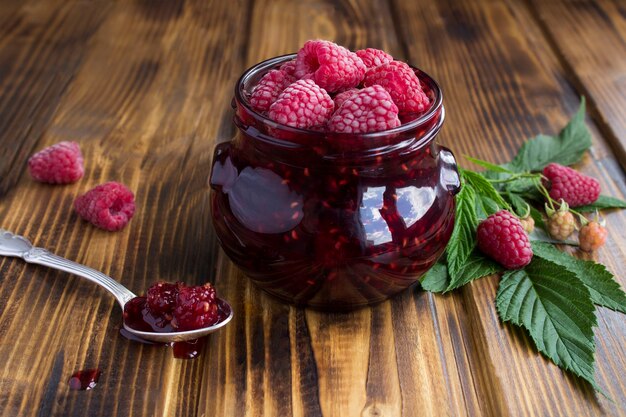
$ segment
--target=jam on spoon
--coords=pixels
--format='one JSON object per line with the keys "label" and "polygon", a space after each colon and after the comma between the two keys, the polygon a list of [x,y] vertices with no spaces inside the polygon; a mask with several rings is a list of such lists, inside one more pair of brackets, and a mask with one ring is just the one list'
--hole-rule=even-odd
{"label": "jam on spoon", "polygon": [[[193,330],[213,325],[227,318],[231,309],[218,299],[214,287],[209,283],[199,286],[188,286],[182,282],[173,283],[157,282],[148,289],[145,296],[134,297],[125,304],[123,316],[125,324],[133,329],[150,332],[166,333],[176,331]],[[198,356],[204,343],[204,338],[194,340],[172,343],[174,357],[181,359],[192,359]],[[123,336],[140,342],[144,341],[128,332],[122,332]]]}
{"label": "jam on spoon", "polygon": [[125,324],[135,330],[162,333],[194,330],[214,325],[227,317],[230,313],[223,303],[217,298],[215,288],[209,283],[197,286],[188,286],[181,282],[174,283],[158,282],[150,287],[145,296],[134,297],[125,304],[123,316]]}
{"label": "jam on spoon", "polygon": [[[224,300],[218,299],[211,284],[189,287],[176,284],[176,303],[171,315],[158,311],[159,324],[154,330],[150,323],[144,323],[141,297],[126,308],[125,305],[138,297],[134,293],[117,281],[101,272],[53,254],[43,248],[35,247],[25,238],[0,228],[0,256],[18,257],[29,263],[38,264],[77,275],[103,287],[115,297],[127,316],[124,325],[125,330],[137,337],[155,342],[167,343],[194,340],[216,331],[228,324],[233,316],[232,307]],[[164,309],[167,304],[167,292],[157,285],[156,300],[165,302]],[[143,331],[129,325],[126,321],[139,326],[149,325]]]}

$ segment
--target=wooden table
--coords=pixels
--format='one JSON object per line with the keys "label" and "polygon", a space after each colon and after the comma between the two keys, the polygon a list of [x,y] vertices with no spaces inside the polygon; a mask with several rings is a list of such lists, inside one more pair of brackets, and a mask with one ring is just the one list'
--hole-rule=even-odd
{"label": "wooden table", "polygon": [[[579,169],[600,179],[605,194],[626,197],[626,5],[621,1],[504,0],[462,1],[187,0],[83,1],[67,0],[2,0],[0,7],[0,226],[28,237],[37,244],[112,275],[137,292],[156,280],[214,281],[225,298],[233,302],[236,315],[229,327],[210,337],[199,360],[175,360],[169,348],[139,345],[120,337],[121,314],[114,300],[99,288],[78,278],[9,259],[0,259],[0,416],[319,416],[515,415],[558,416],[626,415],[626,320],[616,313],[601,308],[597,333],[597,380],[614,402],[595,395],[590,387],[560,370],[535,352],[526,333],[498,321],[493,302],[499,278],[486,278],[444,297],[410,290],[376,307],[345,314],[327,314],[288,307],[254,288],[221,251],[211,229],[206,181],[215,144],[233,137],[230,103],[234,82],[244,69],[264,58],[295,51],[307,38],[329,38],[352,49],[377,46],[428,71],[443,85],[448,118],[439,140],[454,149],[463,166],[472,167],[460,157],[466,154],[496,162],[508,161],[525,138],[542,132],[555,133],[577,109],[580,94],[586,95],[594,146]],[[138,212],[128,227],[117,233],[102,232],[79,220],[71,209],[74,198],[97,183],[120,180],[136,191]],[[79,141],[85,154],[86,176],[74,185],[52,187],[33,182],[26,172],[26,160],[37,149],[64,140]],[[626,287],[626,211],[605,214],[612,233],[606,246],[597,255]],[[99,385],[92,391],[69,391],[67,380],[75,370],[94,367],[103,369]]]}

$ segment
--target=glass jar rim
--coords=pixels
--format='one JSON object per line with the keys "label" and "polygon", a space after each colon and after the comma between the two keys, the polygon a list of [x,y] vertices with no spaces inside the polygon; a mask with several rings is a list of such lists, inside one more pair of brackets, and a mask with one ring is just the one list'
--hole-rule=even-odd
{"label": "glass jar rim", "polygon": [[[245,86],[247,81],[258,74],[275,67],[279,64],[289,61],[295,58],[297,54],[293,53],[275,57],[262,61],[247,69],[241,76],[236,83],[234,93],[236,102],[244,107],[250,116],[260,123],[271,128],[300,135],[313,135],[317,136],[324,133],[319,131],[296,128],[276,122],[261,114],[252,108],[245,93]],[[334,133],[332,135],[357,137],[365,139],[373,139],[392,135],[405,133],[422,126],[431,121],[432,118],[437,116],[442,108],[443,98],[443,94],[441,89],[437,82],[429,75],[420,69],[409,65],[416,72],[421,82],[425,83],[434,96],[432,105],[426,112],[414,120],[403,124],[395,128],[377,132],[353,134],[351,133]],[[443,120],[443,112],[441,114]],[[439,127],[442,123],[438,123]]]}

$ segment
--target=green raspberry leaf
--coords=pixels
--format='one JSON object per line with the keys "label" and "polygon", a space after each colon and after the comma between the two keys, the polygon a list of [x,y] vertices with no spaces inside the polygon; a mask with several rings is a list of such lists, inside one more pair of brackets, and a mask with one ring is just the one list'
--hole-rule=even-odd
{"label": "green raspberry leaf", "polygon": [[[501,209],[511,210],[510,205],[504,200],[500,194],[486,178],[474,171],[460,169],[461,177],[472,187],[480,198],[476,201],[482,205],[482,212],[488,215],[492,214]],[[477,203],[477,208],[480,208]]]}
{"label": "green raspberry leaf", "polygon": [[505,164],[504,168],[517,172],[532,171],[540,171],[551,162],[555,162],[564,165],[570,165],[580,161],[585,151],[590,148],[592,142],[590,133],[584,122],[585,110],[585,100],[582,96],[580,108],[574,116],[561,132],[556,136],[541,135],[529,140],[524,143],[515,157],[509,164]]}
{"label": "green raspberry leaf", "polygon": [[447,287],[445,288],[445,292],[453,290],[480,278],[502,271],[503,268],[495,262],[485,257],[475,250],[470,256],[459,272],[449,280]]}
{"label": "green raspberry leaf", "polygon": [[513,174],[514,172],[502,166],[491,163],[490,162],[471,157],[467,156],[465,156],[466,159],[490,171],[501,173]]}
{"label": "green raspberry leaf", "polygon": [[476,192],[470,184],[464,181],[461,191],[456,195],[455,225],[448,245],[446,250],[448,263],[448,271],[451,276],[455,276],[466,262],[474,248],[476,244],[476,229],[478,225],[478,218],[476,213],[475,204]]}
{"label": "green raspberry leaf", "polygon": [[617,198],[606,196],[601,195],[594,203],[576,208],[577,211],[582,212],[592,212],[598,210],[616,208],[626,208],[626,202]]}
{"label": "green raspberry leaf", "polygon": [[597,325],[593,304],[588,290],[575,274],[554,263],[535,256],[532,261],[525,269],[506,272],[502,277],[496,297],[496,307],[500,317],[505,322],[511,322],[528,330],[538,350],[560,367],[573,373],[589,382],[596,390],[601,391],[594,378],[594,357],[595,349],[593,327]]}
{"label": "green raspberry leaf", "polygon": [[448,273],[446,264],[441,262],[437,262],[423,277],[421,280],[421,285],[423,289],[430,292],[439,293],[445,291],[449,284],[450,279]]}
{"label": "green raspberry leaf", "polygon": [[523,197],[518,194],[507,192],[504,196],[510,203],[516,215],[522,217],[529,209],[529,205]]}
{"label": "green raspberry leaf", "polygon": [[614,280],[614,276],[608,271],[604,265],[589,261],[579,259],[565,252],[559,250],[551,244],[536,241],[532,243],[534,255],[557,264],[565,268],[576,275],[581,282],[586,286],[590,293],[592,301],[597,305],[609,308],[626,314],[626,295],[620,287],[619,283]]}

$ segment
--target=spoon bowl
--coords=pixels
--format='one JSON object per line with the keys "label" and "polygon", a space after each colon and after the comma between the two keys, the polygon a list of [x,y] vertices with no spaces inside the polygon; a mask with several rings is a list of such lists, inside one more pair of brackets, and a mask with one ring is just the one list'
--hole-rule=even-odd
{"label": "spoon bowl", "polygon": [[[99,271],[56,255],[42,248],[35,247],[25,238],[0,228],[0,256],[4,256],[21,258],[28,263],[37,264],[63,271],[79,276],[99,285],[115,296],[123,312],[125,304],[136,296],[133,292],[112,278]],[[223,312],[227,310],[228,314],[224,319],[213,325],[198,329],[178,332],[149,332],[137,330],[130,327],[124,322],[124,329],[137,337],[154,342],[166,343],[193,340],[205,336],[218,330],[226,325],[232,320],[233,314],[232,308],[224,299],[217,299]]]}
{"label": "spoon bowl", "polygon": [[127,331],[140,338],[154,342],[166,343],[173,342],[186,341],[200,338],[216,331],[228,324],[233,317],[233,312],[231,307],[224,299],[218,299],[218,302],[222,311],[228,311],[228,315],[222,320],[211,326],[193,330],[178,332],[165,332],[161,333],[155,332],[149,332],[137,330],[129,326],[124,322],[123,326]]}

